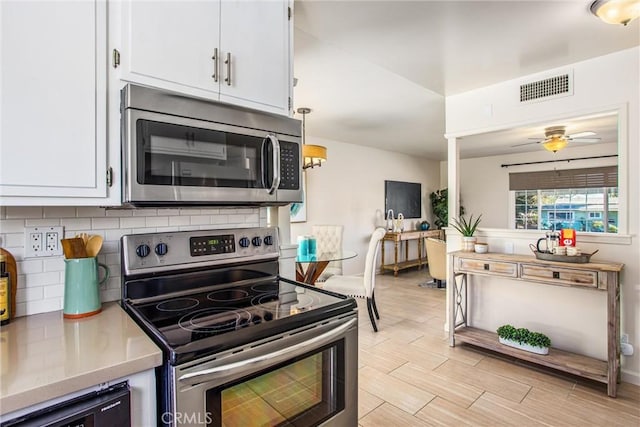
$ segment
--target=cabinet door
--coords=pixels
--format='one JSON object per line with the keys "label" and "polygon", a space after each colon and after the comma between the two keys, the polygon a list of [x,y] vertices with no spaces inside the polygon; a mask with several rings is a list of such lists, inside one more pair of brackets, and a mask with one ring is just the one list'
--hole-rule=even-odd
{"label": "cabinet door", "polygon": [[106,3],[102,1],[25,1],[3,0],[0,5],[0,201],[5,204],[47,204],[44,200],[61,205],[61,198],[106,197]]}
{"label": "cabinet door", "polygon": [[135,82],[188,94],[218,99],[219,83],[216,75],[214,53],[219,44],[219,1],[179,1],[175,0],[157,1],[129,0],[123,4],[123,47],[121,52],[123,72],[121,78],[125,80]]}
{"label": "cabinet door", "polygon": [[[288,106],[292,79],[290,75],[290,29],[288,15],[288,0],[271,1],[223,0],[221,6],[221,32],[220,46],[222,54],[220,100],[288,115]],[[231,83],[224,80],[228,75],[228,67],[224,62],[229,53],[231,58]]]}

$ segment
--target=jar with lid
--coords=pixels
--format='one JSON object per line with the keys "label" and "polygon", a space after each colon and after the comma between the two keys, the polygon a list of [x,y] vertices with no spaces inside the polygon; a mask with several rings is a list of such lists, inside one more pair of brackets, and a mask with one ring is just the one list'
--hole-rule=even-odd
{"label": "jar with lid", "polygon": [[4,254],[0,254],[0,325],[5,325],[9,323],[11,318],[11,293],[10,278],[9,274],[6,270],[6,257]]}

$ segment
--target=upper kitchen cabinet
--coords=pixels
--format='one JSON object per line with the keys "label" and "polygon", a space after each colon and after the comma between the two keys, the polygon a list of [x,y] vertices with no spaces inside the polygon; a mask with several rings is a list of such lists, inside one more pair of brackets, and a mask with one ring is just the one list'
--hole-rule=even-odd
{"label": "upper kitchen cabinet", "polygon": [[104,204],[108,196],[107,175],[107,88],[107,10],[105,1],[35,1],[1,0],[0,8],[0,205],[21,205]]}
{"label": "upper kitchen cabinet", "polygon": [[128,0],[122,4],[122,45],[120,51],[121,79],[189,95],[211,99],[289,116],[292,88],[291,64],[292,58],[291,25],[288,0],[266,0],[256,1],[236,0],[170,1],[155,2]]}

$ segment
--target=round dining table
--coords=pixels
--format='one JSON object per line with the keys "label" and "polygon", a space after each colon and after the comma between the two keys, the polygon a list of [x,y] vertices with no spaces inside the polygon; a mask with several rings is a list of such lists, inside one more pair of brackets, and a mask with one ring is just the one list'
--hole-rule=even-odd
{"label": "round dining table", "polygon": [[332,252],[323,252],[313,256],[296,257],[296,280],[307,284],[314,285],[319,276],[320,276],[330,262],[344,260],[356,257],[357,253],[353,251],[336,251]]}

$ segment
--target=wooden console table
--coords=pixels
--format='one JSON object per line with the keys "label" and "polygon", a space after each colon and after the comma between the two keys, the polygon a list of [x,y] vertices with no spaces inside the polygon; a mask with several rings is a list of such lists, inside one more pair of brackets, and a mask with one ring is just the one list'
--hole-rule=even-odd
{"label": "wooden console table", "polygon": [[[615,398],[620,374],[620,337],[619,274],[624,264],[612,263],[568,263],[539,260],[532,256],[490,253],[482,254],[458,251],[450,254],[454,273],[454,277],[450,302],[450,320],[453,325],[449,331],[450,346],[455,346],[456,340],[541,365],[607,384],[607,394]],[[510,278],[535,283],[573,287],[607,292],[607,362],[550,347],[548,355],[539,355],[503,345],[498,342],[497,334],[471,327],[468,323],[467,311],[468,299],[467,285],[469,275],[479,275]]]}
{"label": "wooden console table", "polygon": [[[420,269],[423,264],[427,264],[426,256],[423,256],[423,239],[427,237],[440,238],[441,234],[441,230],[428,230],[426,231],[418,230],[413,231],[393,232],[388,231],[382,239],[381,250],[381,273],[388,271],[394,271],[394,276],[398,276],[398,271],[404,269],[416,266]],[[394,260],[393,264],[385,264],[385,242],[391,241],[394,245]],[[417,258],[413,259],[409,259],[409,241],[417,240]],[[403,261],[399,261],[399,249],[401,242],[405,242],[405,256]]]}

